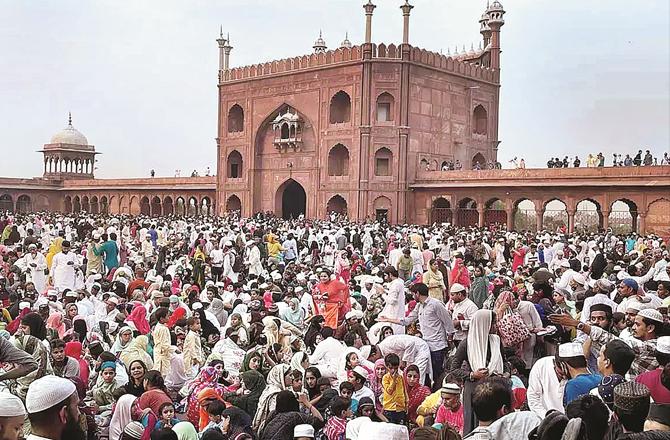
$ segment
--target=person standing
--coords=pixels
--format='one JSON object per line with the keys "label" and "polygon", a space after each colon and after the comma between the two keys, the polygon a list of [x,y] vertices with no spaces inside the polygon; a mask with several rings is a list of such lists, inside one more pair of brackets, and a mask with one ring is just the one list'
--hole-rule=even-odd
{"label": "person standing", "polygon": [[450,289],[451,300],[447,303],[447,308],[451,313],[453,321],[453,326],[455,330],[454,340],[457,344],[467,338],[471,318],[479,310],[477,306],[473,301],[466,297],[467,296],[465,287],[458,283],[453,283]]}
{"label": "person standing", "polygon": [[36,244],[30,244],[28,247],[29,252],[25,255],[24,260],[27,267],[27,271],[30,277],[28,281],[32,281],[36,291],[40,294],[46,290],[46,284],[47,277],[45,274],[47,267],[46,259],[42,253],[38,252]]}
{"label": "person standing", "polygon": [[[384,279],[387,283],[386,295],[383,296],[385,301],[385,306],[379,315],[396,320],[400,320],[405,317],[405,288],[403,280],[399,278],[397,270],[392,266],[388,266],[383,270]],[[392,324],[393,334],[405,334],[405,329],[404,325]],[[377,289],[381,291],[381,286],[376,285]]]}
{"label": "person standing", "polygon": [[317,314],[324,316],[326,325],[334,330],[338,327],[339,322],[343,320],[346,314],[350,310],[349,291],[347,285],[336,279],[332,280],[330,271],[323,268],[319,275],[320,282],[315,286],[313,296],[315,304],[314,308]]}
{"label": "person standing", "polygon": [[76,281],[75,266],[77,259],[76,255],[70,252],[70,242],[66,240],[62,242],[62,250],[53,257],[50,275],[51,283],[59,292],[63,292],[65,289],[74,290]]}
{"label": "person standing", "polygon": [[31,432],[25,440],[84,440],[86,436],[79,423],[80,414],[78,405],[79,397],[74,383],[67,379],[57,377],[52,375],[48,375],[34,381],[29,387],[26,398],[26,407],[31,426]]}
{"label": "person standing", "polygon": [[222,280],[224,254],[222,249],[220,249],[220,245],[218,240],[213,240],[213,249],[209,253],[211,264],[211,274],[214,280],[214,282],[218,282]]}
{"label": "person standing", "polygon": [[159,307],[155,314],[155,316],[157,323],[152,333],[154,344],[154,368],[160,372],[162,377],[167,377],[170,371],[171,366],[170,361],[170,357],[171,339],[170,332],[166,324],[168,320],[168,309],[164,307]]}
{"label": "person standing", "polygon": [[[109,239],[104,242],[101,246],[94,249],[94,253],[99,256],[104,255],[104,265],[108,274],[110,272],[119,266],[119,262],[118,257],[119,251],[117,243],[117,235],[114,233],[109,234]],[[103,239],[106,237],[103,235]]]}

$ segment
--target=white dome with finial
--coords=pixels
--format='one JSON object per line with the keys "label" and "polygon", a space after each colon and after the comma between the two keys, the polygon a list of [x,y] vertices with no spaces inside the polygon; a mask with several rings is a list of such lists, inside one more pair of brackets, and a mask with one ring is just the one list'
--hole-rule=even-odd
{"label": "white dome with finial", "polygon": [[73,127],[72,122],[71,114],[69,114],[68,125],[67,127],[57,133],[53,135],[50,141],[51,144],[64,144],[75,145],[88,146],[89,144],[87,138],[81,133]]}
{"label": "white dome with finial", "polygon": [[325,52],[327,48],[326,43],[323,39],[322,36],[322,32],[320,31],[318,39],[315,42],[313,46],[314,51],[318,53],[319,52]]}
{"label": "white dome with finial", "polygon": [[345,33],[345,38],[342,42],[340,47],[345,48],[350,48],[352,47],[352,43],[349,41],[348,36],[348,32]]}

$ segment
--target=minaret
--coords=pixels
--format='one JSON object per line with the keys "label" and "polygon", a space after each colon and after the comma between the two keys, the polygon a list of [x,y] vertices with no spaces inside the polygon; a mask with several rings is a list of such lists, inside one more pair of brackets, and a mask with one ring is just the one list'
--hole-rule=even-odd
{"label": "minaret", "polygon": [[229,64],[230,54],[233,48],[230,44],[230,40],[229,35],[228,33],[225,42],[226,40],[226,42],[224,46],[224,69],[225,71],[229,70]]}
{"label": "minaret", "polygon": [[327,48],[326,44],[322,37],[322,33],[320,30],[319,37],[315,42],[313,46],[314,52],[315,53],[322,53],[326,52]]}
{"label": "minaret", "polygon": [[222,27],[221,25],[220,32],[220,38],[216,40],[218,44],[219,50],[219,69],[220,71],[225,70],[224,65],[225,67],[225,47],[227,42],[225,38],[224,39],[222,31]]}
{"label": "minaret", "polygon": [[404,4],[400,8],[403,13],[403,44],[409,44],[409,25],[410,13],[413,7],[408,0],[406,0]]}
{"label": "minaret", "polygon": [[350,48],[352,47],[352,43],[349,41],[348,36],[348,32],[345,33],[345,38],[342,42],[340,46],[342,48]]}
{"label": "minaret", "polygon": [[376,7],[370,0],[363,6],[365,10],[366,20],[365,43],[370,44],[371,42],[371,34],[372,18],[373,12]]}
{"label": "minaret", "polygon": [[491,58],[491,62],[490,67],[493,69],[500,69],[500,55],[501,51],[500,38],[500,31],[505,22],[503,17],[505,13],[503,7],[499,1],[495,0],[487,10],[487,14],[489,18],[488,23],[491,33],[491,46],[490,50]]}
{"label": "minaret", "polygon": [[480,25],[480,32],[483,38],[483,47],[485,48],[489,45],[491,36],[491,30],[488,25],[489,17],[486,10],[482,15],[479,21]]}

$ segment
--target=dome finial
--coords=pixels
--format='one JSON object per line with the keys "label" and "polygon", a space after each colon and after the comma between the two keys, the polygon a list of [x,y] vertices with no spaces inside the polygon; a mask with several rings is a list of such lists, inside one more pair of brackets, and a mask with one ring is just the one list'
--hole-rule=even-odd
{"label": "dome finial", "polygon": [[72,119],[71,112],[68,112],[68,125],[71,126],[72,126]]}

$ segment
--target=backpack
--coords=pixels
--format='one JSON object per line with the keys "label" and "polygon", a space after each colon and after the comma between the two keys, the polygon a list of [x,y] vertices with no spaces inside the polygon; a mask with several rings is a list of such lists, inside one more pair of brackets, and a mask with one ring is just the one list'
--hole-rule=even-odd
{"label": "backpack", "polygon": [[244,265],[243,258],[240,253],[230,251],[233,253],[234,257],[232,268],[235,273],[240,273],[244,269]]}

